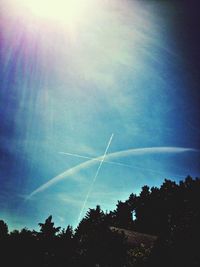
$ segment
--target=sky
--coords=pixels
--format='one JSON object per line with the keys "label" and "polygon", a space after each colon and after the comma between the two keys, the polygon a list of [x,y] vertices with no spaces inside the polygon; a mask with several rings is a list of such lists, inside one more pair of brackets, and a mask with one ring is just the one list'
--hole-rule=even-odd
{"label": "sky", "polygon": [[199,86],[200,52],[199,13],[196,1],[126,0],[53,0],[49,1],[1,0],[0,5],[0,174],[0,218],[7,222],[10,229],[27,227],[37,229],[37,224],[44,221],[51,213],[56,224],[65,227],[69,224],[75,227],[89,208],[93,208],[98,204],[106,211],[113,210],[118,200],[126,200],[131,193],[139,193],[143,185],[160,186],[165,178],[179,181],[188,175],[200,177],[199,151],[200,147],[200,95]]}

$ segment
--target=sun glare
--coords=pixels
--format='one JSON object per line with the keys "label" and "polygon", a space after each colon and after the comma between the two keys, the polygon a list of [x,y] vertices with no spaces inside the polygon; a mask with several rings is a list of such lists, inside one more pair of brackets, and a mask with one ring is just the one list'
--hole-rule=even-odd
{"label": "sun glare", "polygon": [[49,19],[56,20],[69,23],[78,20],[83,16],[85,15],[84,13],[87,7],[88,7],[88,2],[91,0],[27,0],[17,0],[18,4],[23,8],[24,8],[30,13],[34,16],[38,17],[42,19]]}

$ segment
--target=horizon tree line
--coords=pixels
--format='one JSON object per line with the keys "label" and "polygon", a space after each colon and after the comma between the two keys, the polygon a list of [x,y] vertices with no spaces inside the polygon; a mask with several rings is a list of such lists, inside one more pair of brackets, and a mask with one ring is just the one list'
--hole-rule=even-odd
{"label": "horizon tree line", "polygon": [[[185,180],[178,183],[166,179],[160,187],[153,187],[143,186],[139,195],[131,194],[127,200],[118,202],[114,211],[107,212],[103,212],[98,204],[95,209],[89,209],[85,216],[80,222],[75,230],[69,225],[64,229],[55,226],[51,214],[43,223],[39,223],[39,231],[26,229],[9,231],[8,226],[3,220],[0,220],[0,260],[8,264],[3,266],[13,266],[13,260],[18,266],[57,267],[67,266],[74,267],[129,267],[134,266],[138,267],[159,266],[188,266],[199,266],[200,260],[199,246],[200,234],[199,226],[200,224],[200,179],[188,176]],[[123,232],[112,230],[115,229],[123,229],[157,236],[158,238],[154,246],[150,247],[145,244],[138,244],[131,248],[127,242],[127,238]]]}

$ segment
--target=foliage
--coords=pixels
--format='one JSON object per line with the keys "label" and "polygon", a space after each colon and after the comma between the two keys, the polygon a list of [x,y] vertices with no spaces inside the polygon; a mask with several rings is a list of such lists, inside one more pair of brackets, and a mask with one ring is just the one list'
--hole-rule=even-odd
{"label": "foliage", "polygon": [[40,229],[40,237],[44,239],[53,239],[55,237],[56,233],[58,233],[60,231],[60,227],[54,227],[54,223],[52,221],[52,216],[50,215],[45,221],[45,223],[39,223]]}
{"label": "foliage", "polygon": [[0,220],[0,240],[3,239],[5,239],[8,235],[8,227],[6,223],[2,220]]}
{"label": "foliage", "polygon": [[128,250],[128,256],[127,267],[132,267],[130,266],[139,267],[145,266],[148,262],[149,257],[151,253],[152,248],[151,247],[147,247],[142,243],[138,246]]}
{"label": "foliage", "polygon": [[[189,176],[178,184],[166,179],[160,188],[144,186],[139,195],[131,194],[125,202],[119,201],[118,202],[115,210],[105,214],[98,205],[95,209],[90,209],[74,231],[72,227],[68,225],[65,230],[55,226],[51,215],[46,219],[44,223],[39,223],[40,228],[40,232],[32,231],[26,228],[20,230],[15,230],[9,233],[7,224],[2,220],[0,220],[0,256],[1,262],[6,262],[7,267],[13,266],[13,261],[17,266],[58,267],[155,267],[161,266],[164,267],[180,267],[196,267],[200,265],[199,241],[200,239],[200,210],[199,206],[200,200],[200,179],[193,179]],[[137,232],[156,235],[158,237],[155,245],[144,243],[139,238],[139,243],[129,244],[126,236],[118,229],[127,229],[127,233],[133,230]],[[141,233],[140,236],[148,236]]]}
{"label": "foliage", "polygon": [[112,266],[122,266],[125,261],[126,255],[126,246],[124,236],[116,233],[111,230],[105,219],[106,217],[102,210],[101,211],[100,206],[97,206],[96,209],[90,209],[87,213],[85,217],[80,223],[76,231],[75,236],[77,247],[77,253],[76,258],[80,260],[77,261],[78,266],[103,266],[107,267]]}

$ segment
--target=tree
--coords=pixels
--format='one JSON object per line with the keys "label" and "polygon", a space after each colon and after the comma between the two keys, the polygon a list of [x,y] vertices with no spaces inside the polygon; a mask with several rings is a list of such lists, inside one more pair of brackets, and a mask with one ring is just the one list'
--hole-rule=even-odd
{"label": "tree", "polygon": [[45,223],[41,223],[37,224],[40,226],[40,235],[42,238],[47,240],[48,239],[53,239],[60,230],[60,227],[54,227],[54,222],[52,222],[52,216],[50,215],[45,221]]}
{"label": "tree", "polygon": [[7,263],[9,259],[10,253],[9,255],[10,250],[8,249],[10,249],[9,244],[8,227],[6,223],[2,220],[0,220],[0,249],[1,247],[0,252],[0,264],[2,267],[5,263],[5,262]]}
{"label": "tree", "polygon": [[72,240],[73,236],[73,230],[72,226],[68,225],[66,229],[62,229],[60,233],[59,234],[59,238],[63,240],[68,241]]}
{"label": "tree", "polygon": [[40,251],[41,255],[40,260],[40,264],[46,266],[50,267],[51,266],[56,266],[57,260],[57,241],[58,237],[56,234],[60,231],[60,227],[54,227],[54,222],[52,222],[52,216],[50,215],[45,221],[45,223],[41,223],[37,224],[40,226],[40,231],[38,235],[39,236],[40,246]]}
{"label": "tree", "polygon": [[75,252],[75,248],[74,235],[72,226],[68,225],[66,229],[62,229],[58,235],[58,237],[56,240],[56,244],[54,252],[55,252],[56,258],[56,266],[62,267],[69,266],[73,266],[73,260]]}
{"label": "tree", "polygon": [[124,202],[120,201],[118,201],[117,207],[114,213],[115,219],[115,226],[116,226],[127,229],[131,228],[133,222],[132,213],[132,208],[128,201]]}
{"label": "tree", "polygon": [[74,266],[82,267],[86,266],[90,267],[94,266],[109,267],[113,266],[120,267],[125,264],[126,258],[126,247],[125,243],[124,236],[119,234],[112,231],[107,223],[106,217],[102,210],[101,210],[100,206],[97,206],[96,209],[90,209],[87,213],[85,217],[80,223],[76,230],[75,237],[77,250],[76,257],[77,260]]}
{"label": "tree", "polygon": [[6,223],[2,220],[0,220],[0,240],[3,239],[7,238],[8,236],[8,227]]}

